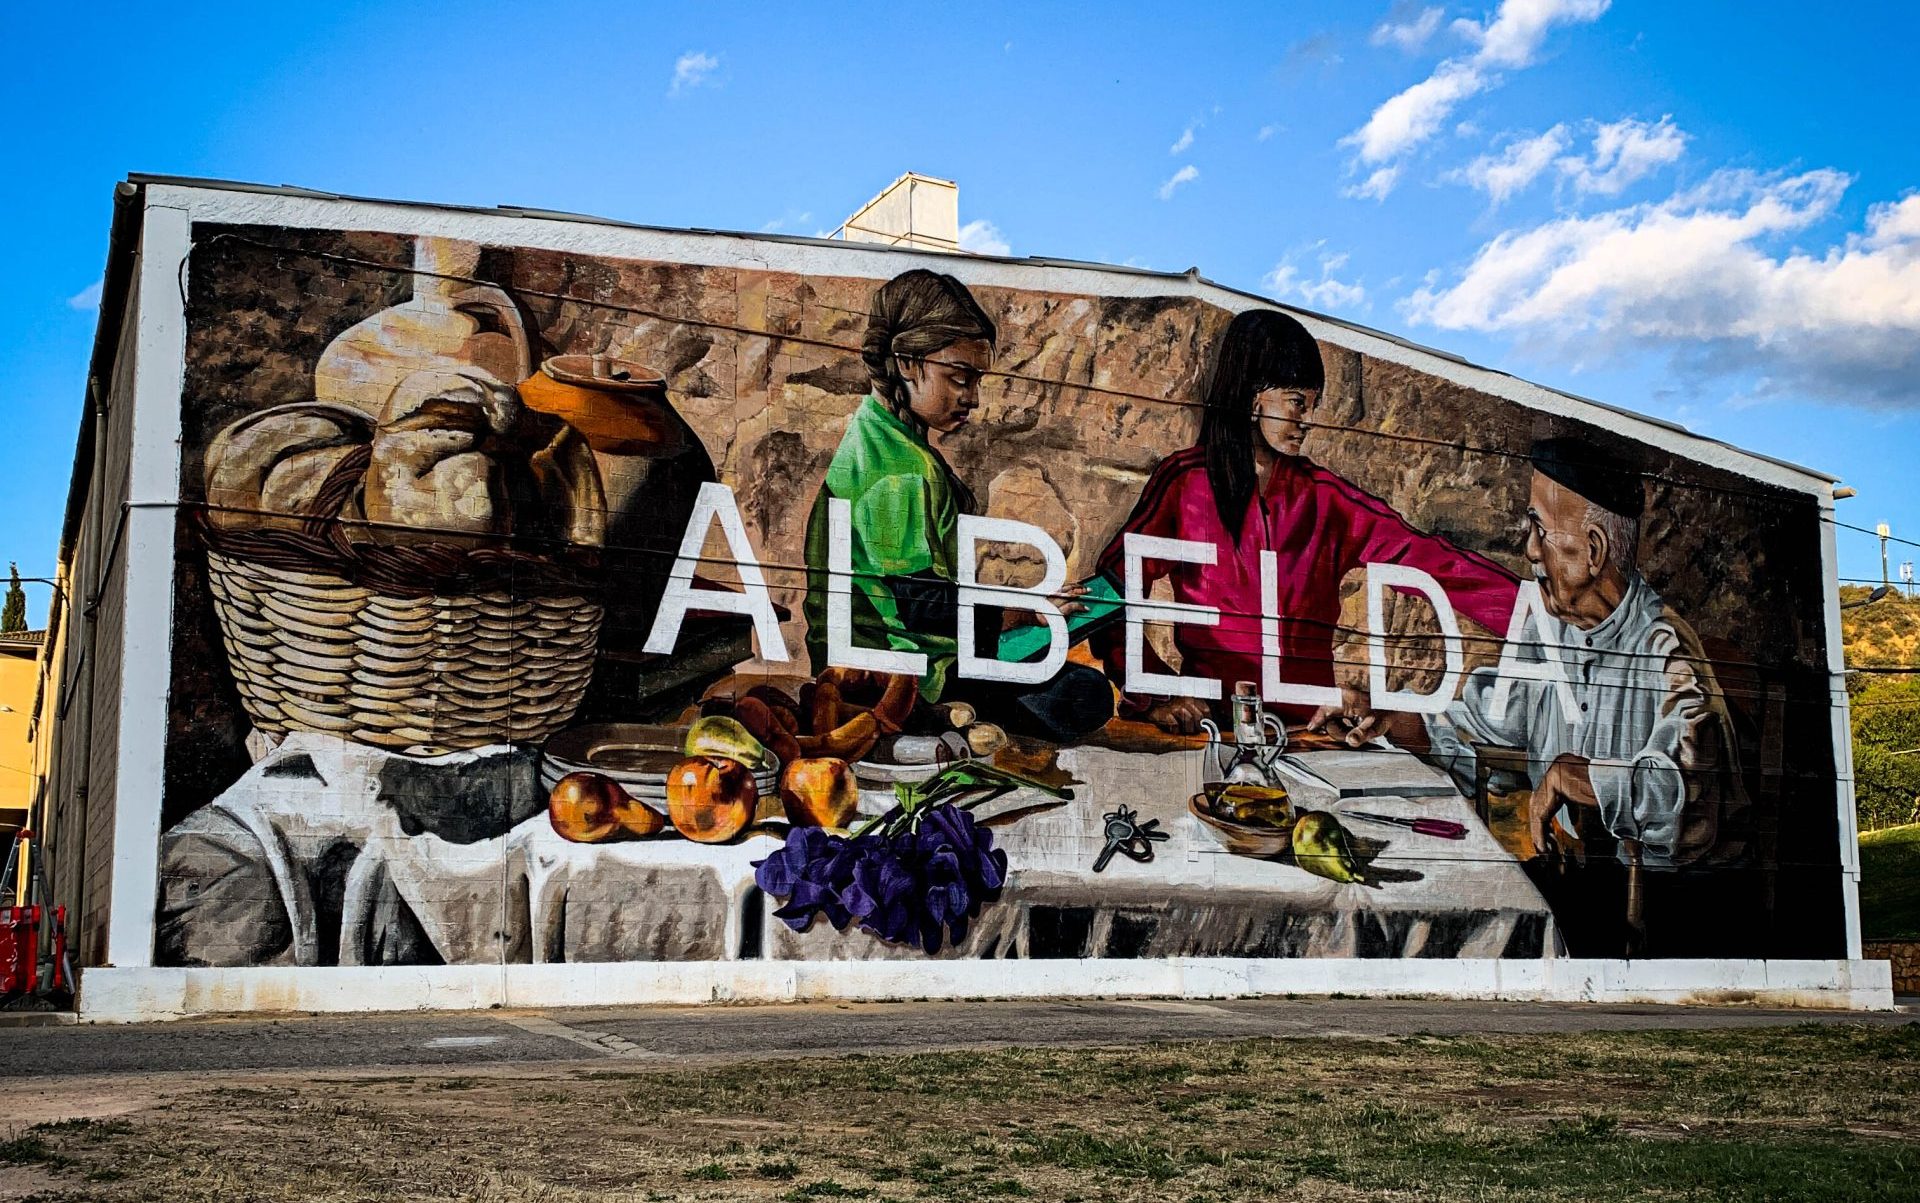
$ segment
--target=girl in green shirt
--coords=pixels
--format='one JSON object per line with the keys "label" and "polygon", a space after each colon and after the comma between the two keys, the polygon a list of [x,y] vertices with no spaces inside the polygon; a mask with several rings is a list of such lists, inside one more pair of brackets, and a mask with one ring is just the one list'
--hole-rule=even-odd
{"label": "girl in green shirt", "polygon": [[[1112,690],[1099,671],[1072,663],[1045,685],[1025,686],[958,680],[952,672],[957,654],[956,530],[959,514],[975,512],[975,498],[928,439],[929,430],[949,434],[963,427],[979,404],[979,383],[991,365],[996,332],[994,324],[964,285],[951,276],[916,268],[876,289],[861,352],[873,386],[856,410],[831,463],[809,519],[806,546],[809,586],[805,607],[810,655],[815,672],[827,666],[828,501],[844,499],[851,510],[852,634],[854,644],[923,654],[928,664],[920,689],[924,700],[963,699],[1011,731],[1057,740],[1075,739],[1103,725],[1112,714]],[[982,606],[975,622],[983,644],[975,654],[992,657],[1008,617]]]}

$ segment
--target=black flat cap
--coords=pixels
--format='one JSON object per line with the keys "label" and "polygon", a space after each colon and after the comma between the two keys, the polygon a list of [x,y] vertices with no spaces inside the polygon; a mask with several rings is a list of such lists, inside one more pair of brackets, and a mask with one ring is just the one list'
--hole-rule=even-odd
{"label": "black flat cap", "polygon": [[1556,437],[1535,442],[1529,455],[1535,470],[1590,502],[1619,516],[1638,519],[1645,505],[1641,471],[1623,457],[1605,450],[1586,440],[1576,437]]}

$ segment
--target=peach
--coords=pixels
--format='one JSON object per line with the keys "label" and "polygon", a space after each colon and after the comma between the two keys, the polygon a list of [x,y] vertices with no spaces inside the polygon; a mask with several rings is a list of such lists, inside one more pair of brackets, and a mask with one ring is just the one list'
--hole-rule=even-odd
{"label": "peach", "polygon": [[590,772],[576,772],[561,778],[551,790],[549,800],[549,817],[554,830],[565,839],[573,842],[594,843],[606,841],[621,828],[619,813],[621,801],[633,801],[618,784],[602,774]]}
{"label": "peach", "polygon": [[623,833],[628,836],[642,838],[657,834],[666,827],[666,816],[639,800],[628,795],[622,790],[623,798],[615,808],[616,818]]}
{"label": "peach", "polygon": [[667,776],[666,790],[669,815],[675,829],[688,839],[706,843],[728,842],[740,834],[754,820],[759,800],[758,789],[751,772],[739,762],[728,758],[695,756],[677,763]]}
{"label": "peach", "polygon": [[831,757],[799,758],[786,765],[781,777],[780,794],[788,820],[795,825],[840,828],[848,826],[857,813],[859,790],[852,771],[845,760]]}

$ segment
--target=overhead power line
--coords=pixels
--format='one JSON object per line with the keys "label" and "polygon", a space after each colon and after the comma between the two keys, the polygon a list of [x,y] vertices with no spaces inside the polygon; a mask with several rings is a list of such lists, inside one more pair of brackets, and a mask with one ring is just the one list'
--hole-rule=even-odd
{"label": "overhead power line", "polygon": [[[858,345],[791,332],[783,332],[686,314],[675,314],[640,306],[518,285],[508,285],[494,279],[443,272],[330,252],[283,246],[236,232],[220,232],[201,242],[201,247],[233,243],[272,253],[277,256],[310,259],[396,275],[418,276],[503,289],[512,294],[620,313],[631,314],[670,323],[728,332],[755,338],[821,348],[855,356],[862,351]],[[1150,404],[1203,410],[1202,402],[1149,394],[1109,385],[1037,376],[1005,368],[989,368],[981,374],[1052,389],[1067,390]],[[1447,449],[1460,453],[1530,461],[1530,451],[1477,445],[1466,441],[1304,419],[1302,426]],[[1712,484],[1644,470],[1639,477],[1680,488],[1742,497],[1777,504],[1802,502],[1802,498],[1785,489],[1743,488]],[[824,305],[839,312],[854,312]]]}

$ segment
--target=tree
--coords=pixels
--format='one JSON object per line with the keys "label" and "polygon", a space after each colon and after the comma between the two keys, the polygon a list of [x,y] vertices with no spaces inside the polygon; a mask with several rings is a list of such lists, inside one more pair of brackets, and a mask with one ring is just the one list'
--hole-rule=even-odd
{"label": "tree", "polygon": [[1852,699],[1855,791],[1861,829],[1870,830],[1912,822],[1920,802],[1920,755],[1897,755],[1920,747],[1920,678],[1888,677],[1874,681]]}
{"label": "tree", "polygon": [[16,564],[10,564],[10,582],[3,606],[0,606],[0,634],[9,634],[27,631],[26,600]]}

